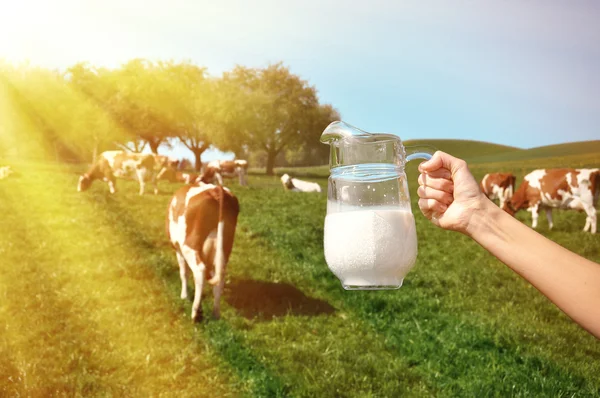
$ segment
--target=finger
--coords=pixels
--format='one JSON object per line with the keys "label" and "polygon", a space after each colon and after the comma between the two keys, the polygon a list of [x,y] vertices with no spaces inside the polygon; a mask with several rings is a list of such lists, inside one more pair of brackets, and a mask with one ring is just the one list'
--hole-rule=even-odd
{"label": "finger", "polygon": [[451,204],[454,200],[453,195],[443,191],[437,190],[433,188],[425,186],[420,186],[417,191],[418,197],[426,199],[434,199],[438,201],[447,205]]}
{"label": "finger", "polygon": [[431,159],[425,162],[420,164],[419,169],[422,172],[430,172],[444,168],[450,170],[453,176],[459,171],[467,167],[466,163],[464,160],[456,158],[448,154],[441,151],[437,151]]}
{"label": "finger", "polygon": [[424,214],[429,217],[434,213],[440,215],[440,216],[447,210],[448,206],[440,202],[433,199],[419,199],[418,203],[419,207]]}
{"label": "finger", "polygon": [[452,179],[452,174],[449,169],[441,168],[436,170],[432,171],[425,172],[424,174],[428,174],[427,175],[435,178],[439,178]]}
{"label": "finger", "polygon": [[447,179],[441,178],[432,178],[426,174],[421,174],[418,179],[419,185],[433,188],[434,189],[446,192],[452,194],[454,190],[454,185],[452,181]]}

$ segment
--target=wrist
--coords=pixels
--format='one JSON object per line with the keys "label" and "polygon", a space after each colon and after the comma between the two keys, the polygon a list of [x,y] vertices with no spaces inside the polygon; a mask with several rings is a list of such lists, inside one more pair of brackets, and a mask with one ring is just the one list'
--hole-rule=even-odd
{"label": "wrist", "polygon": [[477,241],[479,241],[485,234],[495,230],[494,225],[497,225],[497,220],[505,214],[503,210],[502,210],[486,197],[482,195],[475,203],[473,208],[473,212],[465,229],[464,234]]}

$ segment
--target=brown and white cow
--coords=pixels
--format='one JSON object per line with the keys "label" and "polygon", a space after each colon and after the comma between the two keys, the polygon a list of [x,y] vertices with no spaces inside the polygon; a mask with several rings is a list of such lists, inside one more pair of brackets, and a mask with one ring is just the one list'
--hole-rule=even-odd
{"label": "brown and white cow", "polygon": [[[212,182],[219,181],[219,178],[234,178],[237,176],[239,179],[239,184],[243,186],[247,185],[247,177],[248,163],[246,160],[238,159],[236,160],[214,160],[209,162],[204,168],[202,176],[199,180],[206,182]],[[218,183],[222,184],[222,180]]]}
{"label": "brown and white cow", "polygon": [[498,199],[499,201],[499,207],[503,208],[506,201],[511,199],[516,185],[516,177],[511,173],[491,173],[485,175],[480,183],[480,187],[483,193],[492,201]]}
{"label": "brown and white cow", "polygon": [[4,179],[11,175],[13,172],[11,166],[3,166],[1,167],[0,168],[0,180]]}
{"label": "brown and white cow", "polygon": [[175,250],[179,266],[182,286],[181,295],[182,300],[187,298],[187,266],[191,269],[195,284],[195,290],[191,316],[193,321],[198,321],[202,318],[201,303],[201,296],[206,272],[213,276],[207,281],[213,286],[214,301],[213,316],[218,319],[220,315],[220,298],[224,289],[226,264],[232,251],[239,208],[238,199],[226,188],[209,184],[199,183],[182,187],[176,191],[168,207],[166,226],[168,238]]}
{"label": "brown and white cow", "polygon": [[178,171],[176,172],[175,173],[175,181],[180,182],[187,184],[190,184],[195,182],[199,177],[199,175],[195,173],[191,173]]}
{"label": "brown and white cow", "polygon": [[159,155],[155,154],[157,155],[153,155],[155,160],[155,170],[158,171],[156,176],[157,180],[167,180],[171,182],[176,182],[176,174],[180,161],[176,159],[163,155]]}
{"label": "brown and white cow", "polygon": [[283,185],[284,189],[295,192],[314,192],[321,193],[321,186],[317,183],[305,181],[290,177],[287,173],[281,176],[281,181]]}
{"label": "brown and white cow", "polygon": [[80,176],[77,189],[80,192],[87,190],[91,185],[94,180],[98,179],[107,182],[111,193],[116,193],[116,177],[123,177],[129,175],[134,172],[140,186],[139,195],[144,195],[145,182],[146,178],[150,179],[154,186],[154,193],[158,194],[158,188],[156,180],[156,161],[154,155],[148,154],[131,153],[123,151],[104,151],[84,175]]}
{"label": "brown and white cow", "polygon": [[532,213],[532,227],[537,228],[538,216],[540,209],[545,210],[550,230],[553,226],[552,208],[571,209],[586,212],[586,221],[583,231],[595,233],[597,226],[597,217],[594,205],[594,197],[600,182],[600,173],[596,171],[584,171],[572,169],[539,169],[526,175],[522,183],[511,199],[505,203],[504,210],[513,215],[518,211],[525,208]]}
{"label": "brown and white cow", "polygon": [[198,177],[198,174],[179,171],[171,167],[167,167],[169,168],[163,169],[159,172],[157,176],[157,180],[166,180],[170,182],[178,182],[188,184],[195,182]]}

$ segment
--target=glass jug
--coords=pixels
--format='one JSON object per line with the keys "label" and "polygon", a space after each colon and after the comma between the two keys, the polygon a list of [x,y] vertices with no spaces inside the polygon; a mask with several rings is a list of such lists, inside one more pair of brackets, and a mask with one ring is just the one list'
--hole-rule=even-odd
{"label": "glass jug", "polygon": [[404,147],[400,138],[394,134],[382,133],[368,133],[339,120],[330,124],[321,135],[321,142],[330,144],[330,176],[328,180],[328,198],[324,232],[325,259],[330,269],[338,278],[346,290],[372,290],[400,288],[406,275],[414,265],[417,254],[417,243],[415,222],[412,214],[406,174],[404,168],[406,162],[415,159],[431,159],[433,151],[430,147]]}

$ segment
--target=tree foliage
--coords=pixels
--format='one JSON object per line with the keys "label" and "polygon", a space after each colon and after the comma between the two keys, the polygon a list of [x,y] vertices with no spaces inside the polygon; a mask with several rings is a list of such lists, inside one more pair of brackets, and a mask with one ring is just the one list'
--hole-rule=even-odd
{"label": "tree foliage", "polygon": [[[98,68],[86,63],[75,64],[63,72],[25,66],[0,65],[0,82],[12,107],[34,127],[37,141],[56,152],[58,157],[72,159],[91,159],[102,150],[118,147],[138,152],[147,147],[156,154],[160,146],[179,142],[194,154],[196,170],[200,168],[202,153],[211,146],[243,156],[264,157],[268,174],[272,173],[277,159],[287,159],[295,163],[323,162],[323,149],[318,142],[318,136],[327,124],[340,116],[331,106],[320,104],[315,88],[280,64],[259,68],[237,67],[219,77],[209,76],[206,69],[189,62],[152,62],[141,59],[134,59],[116,69]],[[8,123],[5,118],[2,124],[5,129]]]}
{"label": "tree foliage", "polygon": [[291,73],[289,69],[280,64],[274,64],[262,69],[253,69],[239,66],[230,72],[224,74],[223,79],[231,94],[233,102],[230,107],[234,119],[229,124],[227,149],[237,150],[240,144],[246,145],[250,151],[264,151],[266,155],[266,174],[273,174],[276,158],[284,149],[301,147],[317,137],[326,125],[325,119],[333,117],[336,112],[330,107],[324,107],[319,104],[316,89],[298,76]]}

